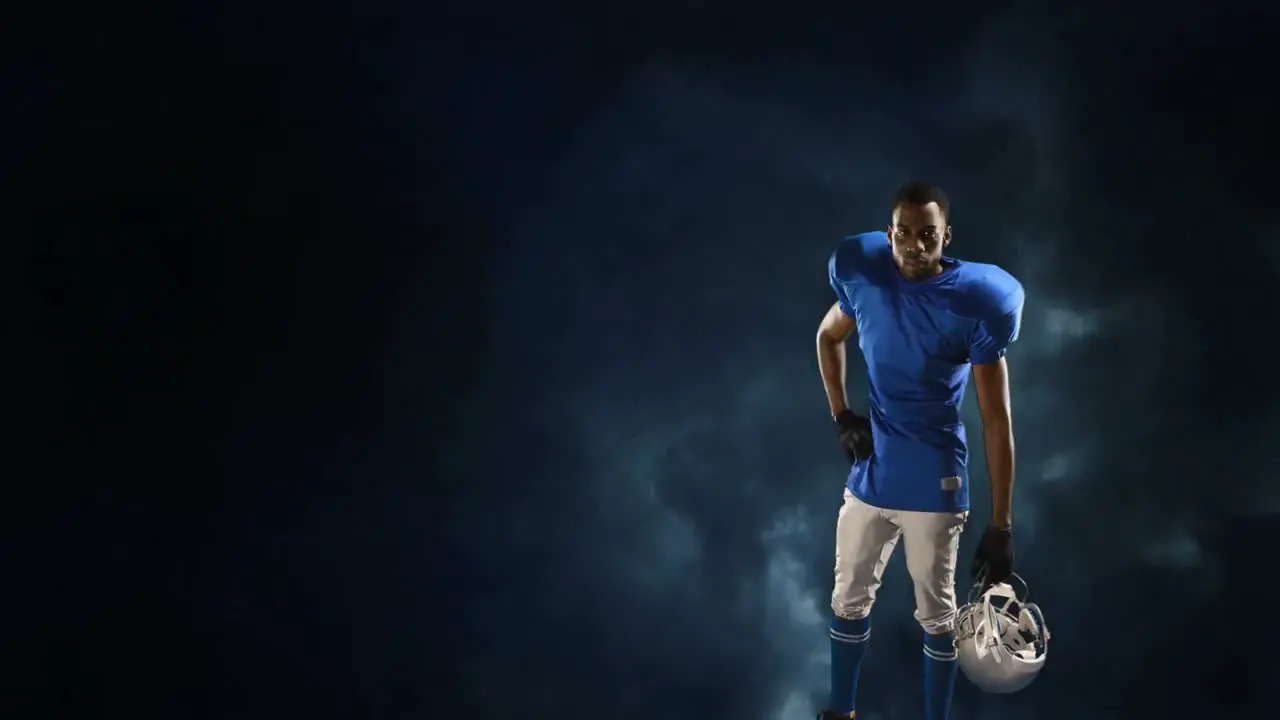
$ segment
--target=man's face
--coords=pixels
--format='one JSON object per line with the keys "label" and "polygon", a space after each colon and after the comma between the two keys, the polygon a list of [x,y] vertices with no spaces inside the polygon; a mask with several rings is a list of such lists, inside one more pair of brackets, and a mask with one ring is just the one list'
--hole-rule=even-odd
{"label": "man's face", "polygon": [[891,243],[894,260],[905,277],[914,280],[929,278],[941,272],[941,262],[943,251],[951,241],[951,230],[937,203],[931,202],[924,205],[900,203],[893,212],[892,223],[887,230]]}

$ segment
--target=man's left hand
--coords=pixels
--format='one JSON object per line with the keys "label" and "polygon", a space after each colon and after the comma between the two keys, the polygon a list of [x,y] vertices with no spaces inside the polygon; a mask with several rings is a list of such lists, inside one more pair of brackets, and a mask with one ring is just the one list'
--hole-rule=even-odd
{"label": "man's left hand", "polygon": [[975,580],[981,578],[984,588],[1007,580],[1013,572],[1014,556],[1012,540],[1012,528],[989,526],[982,536],[970,571]]}

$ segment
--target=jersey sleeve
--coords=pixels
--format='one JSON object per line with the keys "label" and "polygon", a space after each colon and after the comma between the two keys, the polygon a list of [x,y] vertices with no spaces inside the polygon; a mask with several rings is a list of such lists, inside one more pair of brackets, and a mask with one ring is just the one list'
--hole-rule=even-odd
{"label": "jersey sleeve", "polygon": [[864,233],[846,237],[831,254],[828,265],[829,280],[842,313],[850,317],[854,317],[854,305],[847,289],[850,283],[861,280],[863,274],[872,263],[868,261],[873,258],[873,248],[881,246],[887,247],[887,238],[881,233]]}
{"label": "jersey sleeve", "polygon": [[843,283],[841,270],[843,245],[831,253],[829,261],[828,275],[831,286],[835,293],[840,310],[848,317],[855,317],[855,311]]}
{"label": "jersey sleeve", "polygon": [[977,365],[994,363],[1004,356],[1008,348],[1017,340],[1020,330],[1025,295],[1023,289],[1016,281],[1009,277],[1010,287],[999,288],[1003,293],[992,298],[975,329],[969,349],[969,358],[971,363]]}

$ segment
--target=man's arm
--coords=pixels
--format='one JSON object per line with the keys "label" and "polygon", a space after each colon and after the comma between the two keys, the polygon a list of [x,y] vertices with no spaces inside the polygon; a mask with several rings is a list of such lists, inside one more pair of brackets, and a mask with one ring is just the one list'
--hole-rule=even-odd
{"label": "man's arm", "polygon": [[972,365],[980,413],[982,418],[993,508],[992,525],[1007,528],[1012,527],[1012,498],[1014,479],[1015,455],[1011,416],[1011,405],[1006,358],[1000,357],[996,362]]}
{"label": "man's arm", "polygon": [[845,383],[846,371],[846,342],[855,329],[855,321],[843,312],[838,303],[833,304],[821,322],[817,335],[817,347],[818,363],[832,416],[836,416],[847,409],[847,399]]}

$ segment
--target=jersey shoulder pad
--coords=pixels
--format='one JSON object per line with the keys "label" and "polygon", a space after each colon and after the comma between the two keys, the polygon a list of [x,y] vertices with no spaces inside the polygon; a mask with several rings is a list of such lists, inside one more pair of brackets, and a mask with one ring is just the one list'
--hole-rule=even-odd
{"label": "jersey shoulder pad", "polygon": [[1012,274],[993,264],[972,262],[964,264],[960,289],[964,295],[965,305],[974,318],[981,320],[990,321],[1021,310],[1025,297],[1023,287]]}
{"label": "jersey shoulder pad", "polygon": [[843,239],[832,254],[830,262],[830,272],[832,279],[847,282],[866,276],[880,266],[883,254],[890,251],[887,234],[881,231],[863,233],[849,236]]}

